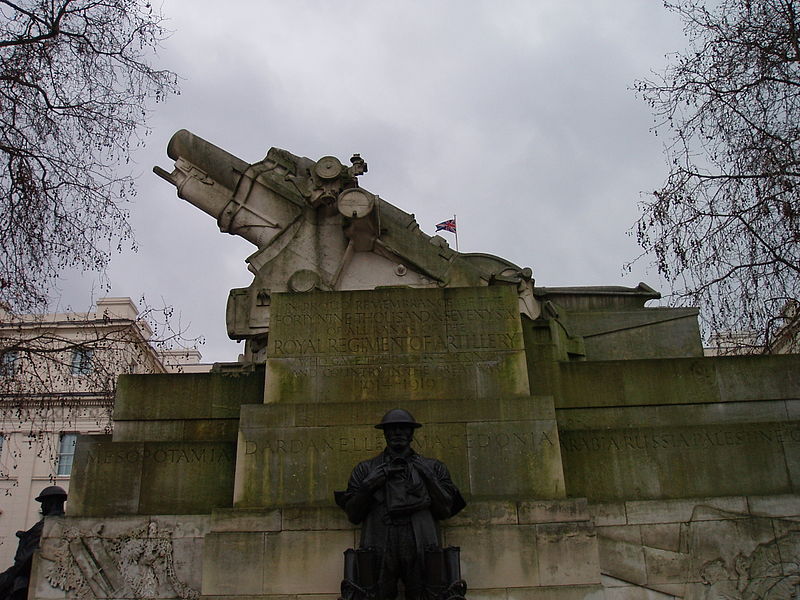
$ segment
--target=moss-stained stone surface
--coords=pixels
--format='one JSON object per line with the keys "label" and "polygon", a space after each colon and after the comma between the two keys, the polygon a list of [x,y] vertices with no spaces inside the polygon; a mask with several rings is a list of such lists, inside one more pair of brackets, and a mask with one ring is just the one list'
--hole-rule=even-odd
{"label": "moss-stained stone surface", "polygon": [[[352,469],[358,462],[380,453],[385,445],[382,433],[373,426],[392,405],[377,403],[354,403],[336,406],[336,416],[329,414],[332,404],[243,406],[236,466],[235,506],[240,507],[303,505],[330,506],[334,490],[344,489]],[[468,498],[553,498],[565,495],[557,428],[553,418],[552,398],[527,398],[464,400],[454,406],[452,401],[408,402],[403,404],[424,426],[415,432],[414,446],[420,453],[444,461],[457,485]]]}
{"label": "moss-stained stone surface", "polygon": [[295,294],[273,294],[265,395],[265,402],[344,402],[379,398],[400,400],[458,398],[480,398],[510,395],[527,395],[529,391],[523,339],[516,292],[509,285],[476,288],[432,289],[383,289],[368,291]]}
{"label": "moss-stained stone surface", "polygon": [[607,598],[651,598],[668,596],[694,600],[713,598],[794,598],[800,571],[796,558],[800,553],[800,533],[797,520],[798,507],[797,496],[746,497],[739,496],[673,500],[631,501],[618,504],[620,517],[609,523],[596,520],[601,570]]}
{"label": "moss-stained stone surface", "polygon": [[218,372],[183,374],[124,375],[119,378],[114,408],[114,440],[122,442],[155,441],[235,441],[241,404],[262,403],[264,386],[264,365],[241,369],[237,372]]}
{"label": "moss-stained stone surface", "polygon": [[729,357],[575,362],[561,362],[559,377],[560,392],[557,396],[556,408],[575,408],[595,406],[635,406],[687,404],[795,399],[800,398],[800,355]]}
{"label": "moss-stained stone surface", "polygon": [[703,350],[697,320],[698,308],[671,308],[655,307],[632,310],[597,310],[589,312],[569,312],[568,316],[570,333],[584,339],[587,360],[619,360],[665,358],[703,357]]}
{"label": "moss-stained stone surface", "polygon": [[679,498],[697,496],[751,494],[776,494],[796,491],[798,484],[796,469],[788,469],[789,464],[798,464],[797,446],[800,439],[800,423],[794,422],[719,425],[705,425],[640,429],[613,429],[560,431],[568,495],[585,496],[592,500],[652,498]]}
{"label": "moss-stained stone surface", "polygon": [[108,436],[81,436],[77,445],[70,489],[70,516],[102,516],[144,514],[195,514],[208,513],[215,508],[230,506],[232,501],[235,445],[227,442],[111,442]]}
{"label": "moss-stained stone surface", "polygon": [[794,398],[800,397],[800,355],[560,363],[559,384],[563,394],[556,395],[557,417],[568,496],[586,496],[589,500],[668,499],[701,496],[794,493],[800,488],[800,414],[796,412]]}

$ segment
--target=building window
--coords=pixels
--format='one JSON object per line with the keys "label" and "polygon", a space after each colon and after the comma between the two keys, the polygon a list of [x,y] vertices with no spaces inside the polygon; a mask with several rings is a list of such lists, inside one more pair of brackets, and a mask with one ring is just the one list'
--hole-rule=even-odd
{"label": "building window", "polygon": [[77,438],[77,433],[62,433],[60,437],[59,451],[57,461],[57,476],[68,476],[71,474]]}
{"label": "building window", "polygon": [[92,371],[93,349],[81,348],[77,348],[72,352],[71,373],[75,375],[89,375]]}
{"label": "building window", "polygon": [[17,374],[19,366],[19,353],[16,351],[5,351],[0,357],[0,375],[8,377],[11,377]]}

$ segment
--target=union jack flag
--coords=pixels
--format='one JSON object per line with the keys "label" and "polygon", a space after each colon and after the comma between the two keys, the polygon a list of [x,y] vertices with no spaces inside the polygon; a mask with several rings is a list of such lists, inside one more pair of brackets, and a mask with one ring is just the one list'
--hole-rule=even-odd
{"label": "union jack flag", "polygon": [[455,219],[450,219],[440,223],[436,225],[436,232],[443,230],[451,232],[456,234],[456,223]]}

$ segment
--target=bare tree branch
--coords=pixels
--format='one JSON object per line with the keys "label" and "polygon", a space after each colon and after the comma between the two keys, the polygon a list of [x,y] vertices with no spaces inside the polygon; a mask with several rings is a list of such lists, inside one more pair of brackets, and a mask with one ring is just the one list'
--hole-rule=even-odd
{"label": "bare tree branch", "polygon": [[752,343],[767,352],[788,318],[787,307],[795,306],[800,296],[800,64],[800,27],[795,0],[723,0],[711,3],[704,0],[677,0],[664,6],[681,17],[688,42],[687,50],[671,57],[671,63],[664,73],[635,83],[636,90],[652,107],[660,131],[673,141],[665,148],[671,169],[665,184],[642,204],[642,216],[634,229],[639,243],[673,287],[673,302],[699,304],[707,335],[717,335],[731,331],[749,332]]}
{"label": "bare tree branch", "polygon": [[159,101],[176,90],[176,74],[151,67],[149,60],[165,34],[161,17],[146,0],[0,0],[0,212],[5,216],[0,225],[0,304],[24,312],[43,311],[60,272],[66,268],[104,272],[113,252],[134,240],[125,205],[135,193],[132,179],[124,166],[133,147],[140,141],[148,103]]}

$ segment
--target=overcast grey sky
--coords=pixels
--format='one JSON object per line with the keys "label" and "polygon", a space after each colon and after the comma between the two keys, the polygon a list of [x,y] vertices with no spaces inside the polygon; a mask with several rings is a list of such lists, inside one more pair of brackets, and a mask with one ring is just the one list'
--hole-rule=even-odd
{"label": "overcast grey sky", "polygon": [[[663,67],[666,55],[685,46],[679,22],[655,0],[536,0],[272,1],[164,0],[163,10],[173,34],[164,44],[157,62],[182,76],[181,94],[153,107],[149,123],[153,130],[135,157],[139,191],[131,212],[140,251],[115,257],[110,274],[111,295],[138,297],[143,293],[152,304],[170,303],[191,335],[205,335],[204,361],[234,361],[243,347],[226,339],[224,312],[229,288],[247,286],[252,279],[243,260],[256,249],[246,241],[219,232],[214,220],[176,196],[174,188],[151,173],[154,164],[173,170],[165,148],[172,133],[184,127],[249,162],[260,160],[273,145],[313,159],[332,154],[344,161],[358,151],[370,166],[360,185],[415,216],[424,232],[432,234],[437,223],[457,213],[460,251],[492,253],[533,269],[537,285],[636,285],[641,279],[660,289],[658,276],[643,263],[625,278],[620,267],[640,253],[634,239],[627,234],[637,217],[642,193],[656,188],[667,174],[661,139],[648,131],[654,122],[648,108],[631,90],[634,80]],[[91,294],[105,295],[89,275],[67,281],[61,303],[85,307]]]}

